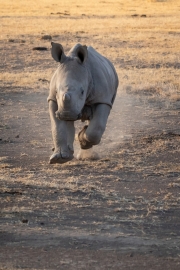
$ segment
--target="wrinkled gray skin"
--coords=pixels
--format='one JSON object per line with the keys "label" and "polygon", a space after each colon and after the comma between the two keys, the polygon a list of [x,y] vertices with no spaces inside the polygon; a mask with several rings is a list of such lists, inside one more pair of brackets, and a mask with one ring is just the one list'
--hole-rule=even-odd
{"label": "wrinkled gray skin", "polygon": [[[100,141],[105,128],[110,111],[115,98],[118,85],[118,78],[115,70],[110,61],[101,55],[91,47],[83,46],[79,44],[75,45],[70,51],[66,57],[62,45],[52,42],[52,48],[51,50],[52,56],[59,64],[59,65],[51,80],[49,98],[48,96],[50,118],[51,120],[52,135],[54,144],[54,152],[50,159],[50,163],[63,163],[72,159],[74,151],[73,149],[73,145],[75,134],[74,121],[81,119],[83,122],[88,119],[88,126],[85,126],[79,134],[79,140],[81,149],[90,149],[93,145],[97,145]],[[81,158],[81,153],[78,157]]]}

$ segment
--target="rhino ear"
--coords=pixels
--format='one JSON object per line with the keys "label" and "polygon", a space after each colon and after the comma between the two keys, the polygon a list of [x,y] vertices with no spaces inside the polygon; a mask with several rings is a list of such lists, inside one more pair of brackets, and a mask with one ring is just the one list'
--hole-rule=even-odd
{"label": "rhino ear", "polygon": [[86,60],[88,56],[87,46],[85,44],[84,46],[80,45],[79,45],[76,50],[75,54],[78,59],[80,62],[80,63],[84,63]]}
{"label": "rhino ear", "polygon": [[57,43],[51,42],[52,47],[51,50],[51,54],[54,60],[58,62],[63,63],[65,61],[66,57],[64,53],[64,51],[62,45]]}

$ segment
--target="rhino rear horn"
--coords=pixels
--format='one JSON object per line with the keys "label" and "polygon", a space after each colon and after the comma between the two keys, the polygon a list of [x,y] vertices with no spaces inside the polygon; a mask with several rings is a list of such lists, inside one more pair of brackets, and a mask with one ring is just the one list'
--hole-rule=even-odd
{"label": "rhino rear horn", "polygon": [[85,44],[84,46],[80,45],[77,47],[75,54],[77,58],[78,56],[78,58],[80,62],[81,63],[85,62],[86,58],[87,60],[88,54],[87,47]]}
{"label": "rhino rear horn", "polygon": [[57,43],[51,42],[52,47],[51,50],[51,54],[54,60],[58,62],[63,63],[65,61],[66,57],[64,53],[64,51],[62,45]]}

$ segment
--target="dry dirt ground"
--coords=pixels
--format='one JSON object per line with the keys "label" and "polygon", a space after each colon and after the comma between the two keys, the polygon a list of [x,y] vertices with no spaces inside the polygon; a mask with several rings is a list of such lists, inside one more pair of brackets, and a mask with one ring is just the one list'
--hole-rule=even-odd
{"label": "dry dirt ground", "polygon": [[[180,269],[180,129],[179,125],[180,109],[180,89],[179,76],[180,64],[179,51],[180,37],[179,26],[180,4],[174,1],[125,1],[83,1],[55,1],[44,0],[39,4],[34,1],[0,1],[1,30],[0,43],[1,60],[0,65],[0,181],[0,269],[135,269],[139,270],[144,269]],[[120,83],[116,100],[110,116],[106,131],[100,144],[96,149],[100,154],[100,159],[96,161],[79,161],[75,159],[63,165],[49,165],[48,160],[51,153],[52,143],[47,101],[49,82],[56,66],[50,55],[50,40],[62,43],[66,51],[77,42],[93,46],[112,60],[118,72]],[[34,49],[36,47],[45,47],[45,51]],[[75,142],[75,152],[78,152],[78,142]],[[82,124],[77,122],[77,133]]]}

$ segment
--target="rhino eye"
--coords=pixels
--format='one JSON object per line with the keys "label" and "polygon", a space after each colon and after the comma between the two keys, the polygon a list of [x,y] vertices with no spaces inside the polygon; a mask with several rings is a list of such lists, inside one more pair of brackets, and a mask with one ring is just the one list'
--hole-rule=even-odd
{"label": "rhino eye", "polygon": [[84,91],[81,87],[81,94],[83,97]]}

